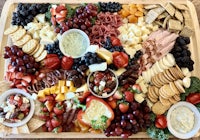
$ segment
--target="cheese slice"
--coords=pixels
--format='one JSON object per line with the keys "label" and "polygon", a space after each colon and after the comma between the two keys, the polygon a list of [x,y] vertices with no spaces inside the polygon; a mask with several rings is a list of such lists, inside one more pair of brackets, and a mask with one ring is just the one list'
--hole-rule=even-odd
{"label": "cheese slice", "polygon": [[105,71],[107,68],[107,63],[106,62],[102,62],[104,63],[96,64],[89,65],[89,68],[90,72],[101,71]]}
{"label": "cheese slice", "polygon": [[101,48],[97,50],[96,53],[100,56],[98,57],[102,57],[101,58],[106,60],[107,64],[111,64],[113,60],[113,57],[111,52],[103,48]]}

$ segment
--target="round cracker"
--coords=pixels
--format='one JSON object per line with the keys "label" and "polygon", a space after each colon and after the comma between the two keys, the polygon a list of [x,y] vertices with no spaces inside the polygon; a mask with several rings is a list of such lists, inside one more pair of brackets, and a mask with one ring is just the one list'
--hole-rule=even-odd
{"label": "round cracker", "polygon": [[179,91],[175,85],[174,82],[170,82],[169,85],[172,91],[176,94],[180,94]]}
{"label": "round cracker", "polygon": [[35,49],[31,54],[30,52],[30,55],[34,55],[38,50],[40,46],[40,44],[38,44]]}
{"label": "round cracker", "polygon": [[47,55],[47,51],[45,50],[44,49],[40,56],[35,59],[36,62],[39,62],[43,60],[43,58],[44,60]]}
{"label": "round cracker", "polygon": [[177,72],[181,79],[185,78],[184,77],[184,75],[182,71],[177,64],[176,66],[175,64],[175,70],[176,68]]}
{"label": "round cracker", "polygon": [[165,106],[171,106],[171,102],[167,99],[165,99],[161,96],[159,96],[159,99],[161,103]]}
{"label": "round cracker", "polygon": [[181,84],[180,84],[179,80],[175,81],[174,82],[175,86],[176,86],[180,93],[184,93],[185,91],[185,90]]}
{"label": "round cracker", "polygon": [[11,26],[4,31],[4,35],[8,35],[13,33],[17,31],[19,28],[19,26],[15,25],[13,25]]}
{"label": "round cracker", "polygon": [[24,45],[23,45],[22,49],[25,53],[29,54],[32,53],[37,46],[38,45],[38,41],[36,39],[32,39],[30,40]]}
{"label": "round cracker", "polygon": [[12,34],[10,34],[12,41],[15,42],[19,40],[26,34],[26,30],[22,28],[23,29],[18,29],[17,31]]}
{"label": "round cracker", "polygon": [[156,115],[160,115],[165,113],[169,108],[171,106],[165,106],[159,101],[157,102],[152,106],[152,110]]}
{"label": "round cracker", "polygon": [[25,35],[19,40],[15,42],[14,41],[14,45],[16,45],[20,48],[22,48],[22,46],[28,42],[30,39],[31,41],[31,36],[28,34]]}
{"label": "round cracker", "polygon": [[44,49],[44,45],[42,44],[43,45],[40,44],[38,51],[33,55],[35,59],[36,58],[39,57],[43,51]]}

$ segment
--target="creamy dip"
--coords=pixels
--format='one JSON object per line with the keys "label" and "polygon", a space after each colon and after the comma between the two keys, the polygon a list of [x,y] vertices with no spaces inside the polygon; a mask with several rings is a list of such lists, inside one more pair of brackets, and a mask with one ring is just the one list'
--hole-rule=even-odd
{"label": "creamy dip", "polygon": [[67,54],[73,57],[78,57],[82,55],[86,50],[87,46],[87,41],[85,37],[81,34],[78,32],[71,32],[63,36],[62,40],[61,44],[62,43],[64,54]]}
{"label": "creamy dip", "polygon": [[182,107],[178,107],[172,111],[170,118],[171,124],[174,129],[178,132],[182,133],[186,133],[192,130],[194,126],[194,121],[195,117],[193,112],[188,108],[184,106],[180,106]]}

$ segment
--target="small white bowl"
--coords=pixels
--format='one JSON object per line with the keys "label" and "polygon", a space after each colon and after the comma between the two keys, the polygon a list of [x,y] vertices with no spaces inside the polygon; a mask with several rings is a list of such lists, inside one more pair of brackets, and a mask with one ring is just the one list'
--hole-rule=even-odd
{"label": "small white bowl", "polygon": [[[183,101],[179,102],[175,104],[168,110],[167,117],[167,125],[170,132],[176,137],[182,139],[187,139],[191,138],[196,134],[197,134],[200,128],[200,114],[198,110],[193,104]],[[188,133],[183,133],[179,132],[173,128],[173,127],[171,123],[171,115],[176,108],[182,108],[180,107],[185,107],[192,111],[194,114],[194,125],[191,131],[187,132]]]}
{"label": "small white bowl", "polygon": [[[108,69],[114,76],[116,81],[116,85],[114,89],[108,94],[106,95],[108,96],[101,96],[97,94],[91,89],[89,85],[90,85],[90,79],[91,75],[95,72],[91,72],[88,76],[87,81],[88,88],[91,93],[95,96],[101,98],[107,98],[113,95],[116,91],[118,87],[119,83],[118,78],[114,72],[112,71],[114,70]],[[101,72],[103,72],[102,70]]]}
{"label": "small white bowl", "polygon": [[59,47],[62,53],[66,56],[68,56],[74,58],[78,58],[82,56],[86,53],[88,48],[90,44],[90,42],[89,38],[87,34],[81,30],[77,29],[71,29],[63,33],[60,39],[59,40]]}
{"label": "small white bowl", "polygon": [[29,113],[22,121],[15,123],[11,123],[4,121],[2,124],[9,127],[16,127],[21,126],[27,123],[32,117],[34,113],[35,107],[35,105],[33,99],[32,100],[31,95],[20,89],[15,88],[13,89],[8,90],[1,94],[0,99],[0,105],[5,101],[7,97],[13,94],[20,94],[24,96],[29,99],[30,103],[30,109]]}

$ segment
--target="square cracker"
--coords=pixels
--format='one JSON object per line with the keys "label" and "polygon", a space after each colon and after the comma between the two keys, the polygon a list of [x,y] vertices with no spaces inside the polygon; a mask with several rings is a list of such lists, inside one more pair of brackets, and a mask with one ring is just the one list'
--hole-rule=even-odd
{"label": "square cracker", "polygon": [[40,120],[36,118],[32,118],[27,124],[29,128],[29,131],[32,132],[36,130],[44,124],[45,124],[45,122]]}

